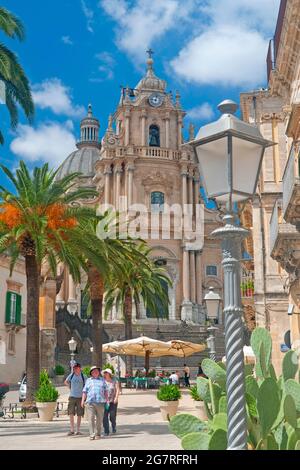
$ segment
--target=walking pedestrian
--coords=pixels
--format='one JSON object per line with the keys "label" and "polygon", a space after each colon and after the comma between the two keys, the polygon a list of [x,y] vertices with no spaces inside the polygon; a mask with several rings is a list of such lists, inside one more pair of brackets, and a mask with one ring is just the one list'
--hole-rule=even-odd
{"label": "walking pedestrian", "polygon": [[109,434],[109,419],[112,427],[112,433],[116,433],[116,421],[117,411],[119,392],[119,388],[118,383],[113,377],[112,370],[107,367],[102,373],[106,383],[107,390],[107,394],[108,398],[105,407],[103,421],[104,433],[107,437]]}
{"label": "walking pedestrian", "polygon": [[108,397],[107,392],[107,388],[105,380],[100,376],[101,370],[98,366],[93,366],[90,370],[90,378],[88,378],[83,389],[81,404],[83,408],[86,401],[87,412],[88,416],[89,434],[91,440],[100,439],[103,419],[104,413],[104,407]]}
{"label": "walking pedestrian", "polygon": [[[70,431],[68,432],[68,436],[77,435],[81,434],[80,430],[81,420],[84,414],[84,409],[81,405],[82,392],[87,378],[83,374],[81,369],[81,365],[77,362],[75,362],[73,368],[73,372],[69,374],[64,383],[70,388],[70,393],[68,403],[68,413],[70,420]],[[76,433],[75,430],[75,417],[77,414]]]}
{"label": "walking pedestrian", "polygon": [[184,377],[185,385],[186,387],[190,387],[190,381],[189,383],[190,375],[190,369],[185,363],[184,365]]}

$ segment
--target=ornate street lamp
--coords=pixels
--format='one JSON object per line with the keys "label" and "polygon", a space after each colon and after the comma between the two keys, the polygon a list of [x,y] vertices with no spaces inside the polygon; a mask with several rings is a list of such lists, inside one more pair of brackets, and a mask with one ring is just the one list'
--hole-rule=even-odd
{"label": "ornate street lamp", "polygon": [[77,347],[77,343],[75,339],[72,337],[70,341],[68,343],[69,348],[71,357],[70,366],[71,364],[71,372],[73,372],[74,360],[75,352]]}
{"label": "ornate street lamp", "polygon": [[227,367],[227,376],[228,442],[228,450],[243,450],[247,448],[247,427],[245,397],[244,372],[242,310],[240,287],[240,265],[242,240],[248,236],[249,232],[236,224],[236,214],[234,214],[234,203],[249,199],[255,193],[265,148],[275,144],[263,138],[257,126],[242,121],[234,115],[238,108],[237,104],[230,100],[225,100],[218,107],[222,115],[217,121],[202,127],[199,131],[194,141],[189,143],[194,147],[208,198],[214,198],[217,202],[225,207],[225,213],[223,217],[224,227],[215,230],[211,235],[222,240],[224,280],[225,343]]}
{"label": "ornate street lamp", "polygon": [[208,344],[210,358],[215,361],[216,361],[215,335],[215,333],[218,328],[213,325],[216,319],[218,319],[221,302],[221,298],[219,294],[215,292],[213,287],[209,287],[209,293],[206,294],[204,298],[207,314],[207,319],[212,323],[207,329],[209,335],[207,339],[207,346]]}

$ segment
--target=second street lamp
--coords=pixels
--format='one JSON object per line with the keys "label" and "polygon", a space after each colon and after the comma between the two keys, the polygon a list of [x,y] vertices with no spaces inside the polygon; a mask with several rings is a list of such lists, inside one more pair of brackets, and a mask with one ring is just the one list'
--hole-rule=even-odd
{"label": "second street lamp", "polygon": [[70,341],[68,341],[69,350],[70,350],[71,359],[70,364],[71,368],[71,372],[73,372],[73,367],[75,362],[74,358],[75,356],[75,352],[77,347],[77,343],[75,339],[72,337]]}
{"label": "second street lamp", "polygon": [[204,298],[205,306],[206,304],[207,318],[211,324],[207,329],[209,335],[207,339],[207,343],[209,350],[209,355],[212,360],[216,361],[215,334],[218,328],[212,325],[218,319],[221,301],[221,298],[218,293],[214,292],[214,287],[209,287],[209,293],[206,294]]}
{"label": "second street lamp", "polygon": [[224,227],[217,229],[211,234],[215,237],[222,240],[224,279],[224,306],[225,328],[226,374],[227,408],[228,429],[227,433],[228,449],[233,450],[247,450],[247,422],[245,396],[245,385],[244,372],[242,306],[240,287],[240,272],[241,246],[243,239],[249,236],[249,232],[237,224],[237,218],[234,212],[234,203],[244,201],[252,197],[255,192],[265,149],[275,144],[263,138],[257,126],[242,121],[234,115],[238,108],[236,103],[226,100],[217,107],[223,115],[216,121],[201,128],[196,137],[196,139],[189,144],[193,145],[208,198],[214,198],[216,202],[224,206],[225,212],[223,219]]}

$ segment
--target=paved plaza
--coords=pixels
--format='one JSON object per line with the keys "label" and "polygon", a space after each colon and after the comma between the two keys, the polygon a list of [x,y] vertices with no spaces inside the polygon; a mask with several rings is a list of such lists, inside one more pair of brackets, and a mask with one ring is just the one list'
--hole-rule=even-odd
{"label": "paved plaza", "polygon": [[[87,421],[83,421],[82,430],[84,436],[74,436],[70,437],[66,435],[69,429],[68,422],[68,417],[64,415],[48,423],[43,423],[33,419],[14,419],[0,420],[0,449],[13,450],[18,449],[65,450],[87,450],[91,449],[102,450],[181,450],[180,440],[170,433],[167,423],[162,420],[158,401],[156,397],[156,390],[135,390],[123,389],[123,395],[120,394],[117,424],[117,434],[94,441],[89,441]],[[196,415],[194,404],[187,390],[183,390],[183,395],[180,401],[179,412],[188,412]],[[67,401],[67,391],[66,387],[59,387],[60,394],[59,401]],[[16,392],[10,392],[6,398],[11,401],[16,401]]]}

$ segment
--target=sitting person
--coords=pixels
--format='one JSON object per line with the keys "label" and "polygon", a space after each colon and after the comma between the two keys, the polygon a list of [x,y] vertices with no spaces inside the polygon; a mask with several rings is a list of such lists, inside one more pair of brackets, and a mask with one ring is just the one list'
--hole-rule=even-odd
{"label": "sitting person", "polygon": [[179,385],[179,378],[178,374],[173,371],[169,378],[169,383],[173,385]]}

